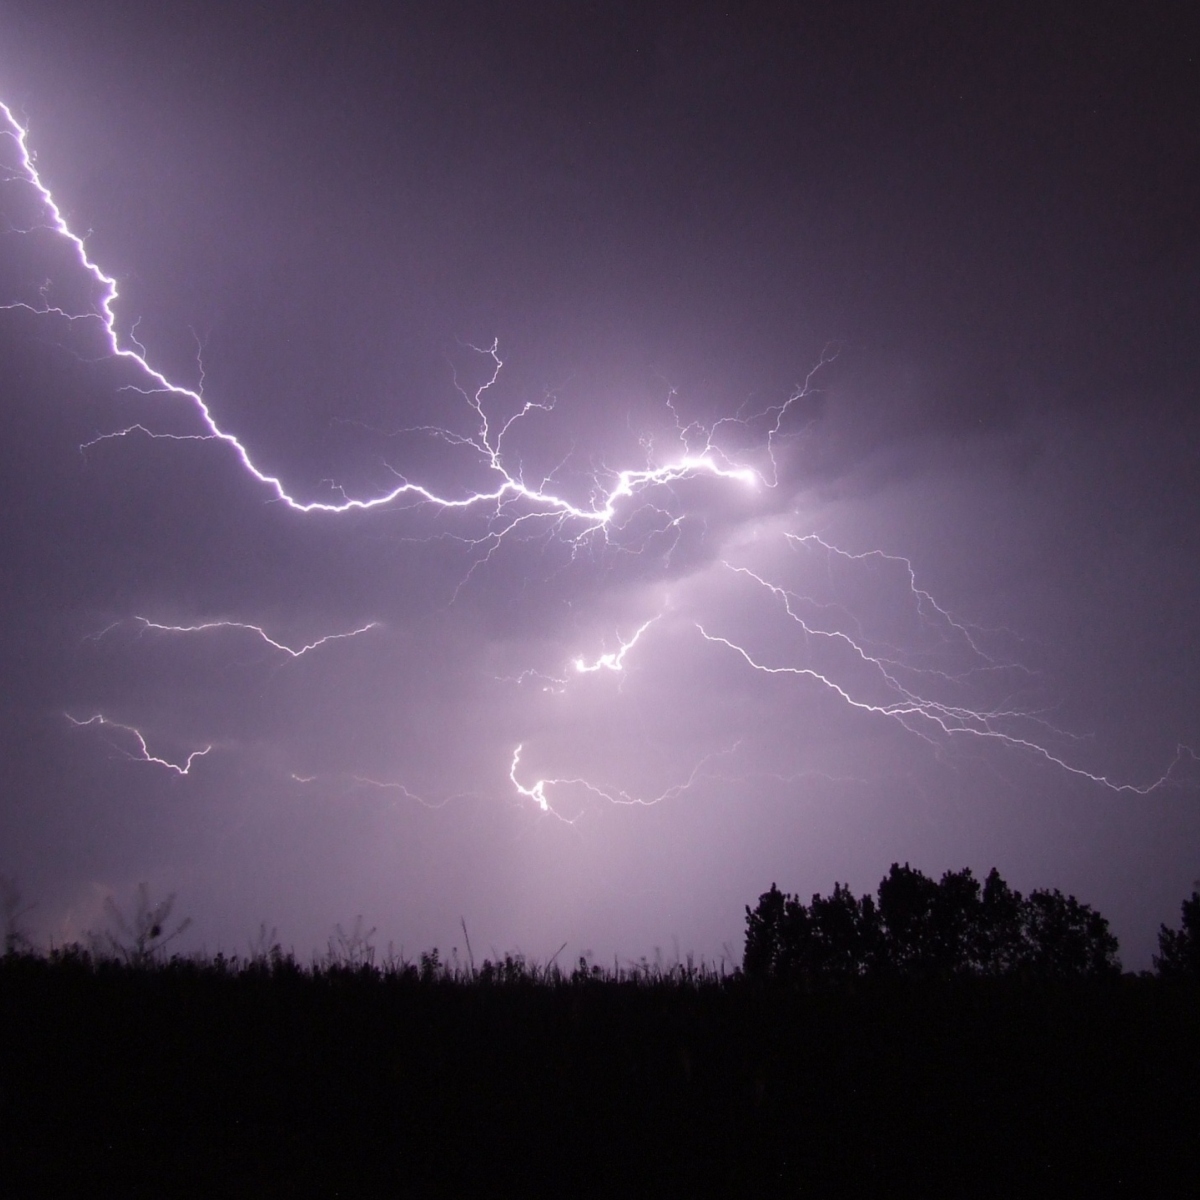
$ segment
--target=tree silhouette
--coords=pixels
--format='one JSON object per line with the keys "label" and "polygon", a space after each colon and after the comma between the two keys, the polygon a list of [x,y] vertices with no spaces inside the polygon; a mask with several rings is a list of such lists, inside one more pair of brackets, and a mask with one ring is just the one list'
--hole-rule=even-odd
{"label": "tree silhouette", "polygon": [[753,977],[798,982],[820,979],[845,980],[869,973],[876,965],[880,943],[879,911],[869,895],[857,900],[847,885],[838,883],[829,897],[814,895],[810,906],[805,906],[797,897],[780,892],[775,884],[761,898],[754,912],[747,908],[747,934],[743,965],[744,974]]}
{"label": "tree silhouette", "polygon": [[847,885],[836,884],[830,897],[814,896],[809,909],[811,926],[811,959],[817,973],[829,978],[848,979],[869,973],[875,967],[879,949],[879,911],[870,895],[857,900]]}
{"label": "tree silhouette", "polygon": [[805,929],[790,927],[796,922],[799,910],[803,910],[802,924],[807,924],[807,912],[795,897],[781,893],[774,881],[768,892],[762,894],[755,909],[746,908],[746,934],[743,958],[743,972],[749,977],[789,980],[800,976],[793,962],[804,939]]}
{"label": "tree silhouette", "polygon": [[939,884],[907,864],[903,868],[894,863],[878,887],[879,907],[883,928],[883,962],[890,971],[921,977],[945,977],[972,969],[973,934],[978,924],[980,901],[980,886],[968,869],[958,873],[947,873]]}
{"label": "tree silhouette", "polygon": [[1081,904],[1072,896],[1065,897],[1058,889],[1034,891],[1026,900],[1023,913],[1024,953],[1017,968],[1034,976],[1051,979],[1096,978],[1119,974],[1118,941],[1109,930],[1107,920],[1089,906]]}
{"label": "tree silhouette", "polygon": [[33,944],[23,925],[23,918],[32,910],[33,905],[23,904],[20,890],[15,880],[6,876],[0,876],[0,912],[2,916],[4,928],[4,953],[10,955],[25,953],[32,950]]}
{"label": "tree silhouette", "polygon": [[1183,901],[1181,906],[1182,924],[1179,930],[1169,929],[1165,924],[1161,926],[1158,937],[1159,954],[1154,957],[1154,964],[1159,976],[1165,979],[1189,980],[1200,981],[1200,892],[1193,891],[1191,897]]}
{"label": "tree silhouette", "polygon": [[1023,939],[1023,915],[1024,904],[1021,894],[1010,887],[993,867],[984,882],[976,921],[972,934],[971,956],[976,969],[982,975],[1001,976],[1015,971],[1021,963],[1024,946]]}
{"label": "tree silhouette", "polygon": [[944,874],[939,883],[910,866],[894,864],[879,885],[877,902],[867,895],[857,900],[847,885],[837,884],[829,897],[813,896],[810,906],[772,886],[754,910],[746,908],[747,928],[743,970],[748,977],[809,984],[868,976],[945,979],[961,976],[1021,976],[1050,979],[1098,978],[1119,973],[1117,942],[1100,913],[1057,890],[1039,890],[1024,898],[992,870],[981,887],[969,869]]}

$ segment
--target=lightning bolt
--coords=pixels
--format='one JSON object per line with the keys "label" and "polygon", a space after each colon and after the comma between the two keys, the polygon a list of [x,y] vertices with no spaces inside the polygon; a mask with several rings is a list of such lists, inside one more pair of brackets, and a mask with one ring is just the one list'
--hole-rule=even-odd
{"label": "lightning bolt", "polygon": [[181,776],[188,776],[195,760],[208,754],[212,749],[211,745],[190,753],[182,765],[152,754],[149,749],[144,735],[135,727],[111,720],[99,713],[85,720],[79,720],[68,714],[64,714],[70,723],[78,728],[93,726],[107,727],[120,730],[131,735],[137,743],[139,753],[133,754],[126,751],[121,751],[132,759],[163,767]]}
{"label": "lightning bolt", "polygon": [[399,793],[406,800],[414,802],[428,809],[437,810],[445,807],[455,800],[471,799],[475,793],[461,792],[448,795],[439,800],[430,800],[412,790],[401,782],[382,780],[354,774],[351,778],[352,783],[358,786]]}
{"label": "lightning bolt", "polygon": [[[287,489],[282,479],[257,467],[247,446],[220,425],[202,392],[176,383],[151,364],[141,343],[131,334],[125,346],[119,333],[116,307],[119,297],[117,282],[89,257],[84,239],[70,228],[48,186],[43,182],[28,144],[28,131],[5,103],[0,102],[5,128],[0,131],[16,151],[16,166],[8,168],[8,181],[23,183],[31,190],[42,215],[41,220],[16,232],[46,229],[70,247],[81,271],[91,280],[98,294],[90,311],[72,311],[50,302],[46,288],[35,305],[21,300],[0,307],[98,324],[108,356],[132,364],[146,381],[132,390],[174,396],[187,402],[198,416],[203,433],[185,435],[152,431],[140,423],[102,435],[85,444],[85,449],[107,440],[135,435],[176,440],[208,440],[226,444],[246,471],[284,505],[300,513],[343,513],[381,508],[400,503],[426,504],[443,511],[482,510],[493,523],[483,541],[491,546],[528,522],[547,523],[556,530],[573,529],[578,537],[618,527],[622,503],[651,488],[664,487],[698,476],[709,476],[753,486],[766,481],[757,471],[731,463],[709,437],[697,452],[691,448],[691,429],[684,436],[686,452],[669,462],[613,471],[587,504],[576,503],[552,490],[552,476],[532,485],[507,466],[503,453],[504,437],[530,412],[548,410],[548,403],[526,402],[518,412],[495,427],[483,403],[503,368],[496,341],[489,347],[470,347],[491,360],[491,376],[473,392],[457,388],[476,418],[476,428],[470,435],[430,426],[425,430],[475,455],[495,481],[494,487],[447,497],[398,473],[397,486],[370,497],[347,497],[338,502],[299,499]],[[776,428],[784,414],[773,409]]]}
{"label": "lightning bolt", "polygon": [[[618,632],[617,639],[620,649],[614,652],[604,652],[591,662],[581,655],[576,656],[570,664],[575,676],[608,671],[619,674],[623,672],[625,655],[633,648],[649,627],[661,618],[661,612],[643,622],[628,641],[624,641]],[[548,674],[534,668],[528,668],[513,676],[492,676],[498,681],[521,685],[531,680],[541,682],[543,692],[562,694],[572,681],[571,677],[562,677]]]}
{"label": "lightning bolt", "polygon": [[814,668],[794,665],[772,665],[758,661],[744,646],[732,640],[710,633],[698,622],[696,627],[706,642],[727,647],[741,657],[754,671],[769,675],[791,675],[810,679],[834,692],[849,706],[864,712],[894,719],[911,732],[930,740],[922,725],[931,726],[947,736],[960,735],[995,741],[1011,748],[1025,750],[1073,775],[1085,778],[1112,791],[1147,795],[1171,783],[1176,768],[1182,764],[1200,761],[1191,749],[1181,744],[1166,771],[1152,782],[1143,784],[1115,781],[1109,777],[1071,764],[1037,741],[1006,732],[995,725],[1001,718],[1026,716],[1022,713],[978,711],[925,699],[898,687],[902,697],[890,703],[873,703],[856,698],[848,689]]}
{"label": "lightning bolt", "polygon": [[[705,643],[731,652],[756,674],[797,679],[832,693],[844,706],[869,716],[891,720],[934,747],[955,739],[974,738],[1029,755],[1113,792],[1144,796],[1179,782],[1181,769],[1200,763],[1200,755],[1180,744],[1166,770],[1150,782],[1133,783],[1082,767],[1052,749],[1046,737],[1078,741],[1078,736],[1060,729],[1029,708],[1007,704],[980,706],[938,698],[936,689],[969,687],[980,675],[991,678],[1004,673],[1031,674],[1022,664],[990,654],[981,640],[985,631],[957,619],[919,584],[911,559],[876,551],[852,554],[816,535],[785,532],[785,544],[797,550],[818,550],[858,570],[869,563],[898,569],[915,616],[935,638],[936,648],[960,660],[953,668],[891,647],[879,648],[864,635],[857,620],[837,603],[826,603],[797,592],[747,566],[720,560],[715,567],[735,580],[749,581],[800,635],[801,657],[767,660],[744,641],[712,630],[701,620],[690,622]],[[684,793],[706,772],[700,764],[686,781],[647,799],[579,777],[546,777],[526,784],[518,776],[523,746],[518,744],[510,764],[509,779],[518,794],[533,801],[542,811],[552,811],[551,792],[573,788],[615,804],[651,805]],[[628,656],[650,627],[665,616],[665,609],[641,624],[628,640],[618,638],[620,649],[590,660],[574,659],[576,674],[624,671]],[[817,661],[831,652],[844,662],[836,675]],[[855,632],[839,627],[835,615],[847,619]]]}
{"label": "lightning bolt", "polygon": [[739,640],[711,631],[699,620],[693,625],[705,642],[731,651],[756,673],[808,681],[835,694],[849,708],[894,721],[910,732],[932,743],[935,738],[974,738],[1027,752],[1074,776],[1085,778],[1114,792],[1147,795],[1171,783],[1179,766],[1200,761],[1191,749],[1180,744],[1171,763],[1160,776],[1147,784],[1128,783],[1075,765],[1032,736],[1014,730],[1014,726],[1033,724],[1062,739],[1073,737],[1028,710],[1003,706],[983,708],[941,700],[916,690],[919,680],[961,684],[980,671],[1026,671],[1020,664],[998,661],[981,649],[975,630],[955,619],[918,585],[911,560],[874,551],[856,555],[832,545],[817,535],[784,534],[793,546],[816,546],[854,565],[868,560],[901,565],[919,618],[957,641],[970,656],[968,669],[958,672],[907,663],[869,649],[865,639],[838,628],[826,628],[805,617],[800,608],[815,603],[745,567],[722,561],[719,565],[731,574],[749,580],[763,591],[802,636],[802,644],[811,655],[814,644],[826,644],[848,656],[859,672],[846,671],[847,680],[861,673],[872,682],[879,699],[866,698],[865,689],[840,681],[811,661],[766,661]]}
{"label": "lightning bolt", "polygon": [[[184,387],[153,366],[133,324],[125,338],[118,332],[118,283],[89,257],[84,237],[73,231],[39,172],[24,124],[0,101],[0,133],[11,153],[0,169],[7,184],[24,189],[35,218],[7,230],[18,235],[44,230],[67,248],[94,294],[90,306],[72,307],[54,299],[49,281],[35,290],[37,297],[0,306],[96,327],[107,357],[132,366],[138,379],[131,391],[181,400],[198,419],[199,433],[162,433],[139,423],[98,436],[80,449],[127,436],[220,443],[275,500],[299,514],[339,514],[392,507],[474,515],[483,522],[481,534],[457,538],[481,552],[466,577],[509,537],[538,532],[578,549],[591,539],[637,551],[648,543],[635,529],[635,515],[648,512],[656,532],[677,531],[682,520],[673,486],[702,476],[752,489],[777,487],[779,470],[773,453],[792,411],[814,391],[816,375],[837,356],[828,350],[783,403],[750,413],[746,406],[710,425],[683,420],[671,392],[666,402],[674,418],[674,451],[660,458],[649,439],[642,439],[644,466],[593,470],[587,499],[573,499],[557,486],[566,459],[540,478],[527,480],[523,468],[512,466],[504,445],[519,423],[553,409],[553,399],[526,402],[504,420],[492,416],[488,402],[503,368],[498,342],[471,348],[489,364],[484,382],[473,390],[453,380],[472,421],[469,433],[428,425],[410,429],[439,439],[482,469],[489,485],[448,495],[393,469],[396,485],[369,496],[342,496],[337,500],[298,498],[279,477],[258,468],[248,447],[221,425],[204,395],[203,363],[197,388]],[[750,568],[725,562],[720,568],[765,594],[799,637],[809,657],[771,659],[706,621],[693,622],[703,642],[736,656],[752,673],[793,678],[828,690],[849,708],[897,723],[926,740],[976,738],[1019,750],[1114,791],[1146,794],[1166,785],[1177,767],[1198,757],[1181,745],[1169,770],[1148,785],[1124,783],[1074,765],[1028,731],[1031,723],[1056,736],[1066,736],[1033,714],[1010,706],[973,707],[927,694],[930,688],[963,685],[971,676],[1020,670],[1019,666],[987,654],[977,630],[957,620],[920,587],[910,561],[876,551],[852,555],[812,534],[786,534],[793,547],[820,549],[857,569],[876,564],[901,567],[921,621],[970,660],[964,670],[947,670],[870,640],[833,620],[841,608],[806,598]],[[684,793],[704,774],[707,756],[684,781],[649,799],[573,777],[540,779],[524,784],[518,776],[524,743],[517,743],[507,774],[514,789],[544,812],[552,812],[551,792],[575,789],[616,804],[650,804]],[[231,629],[250,633],[294,659],[330,642],[365,634],[375,623],[296,647],[272,638],[261,626],[229,620],[172,626],[137,617],[145,629],[182,634]],[[575,675],[620,672],[659,613],[643,623],[627,642],[618,635],[619,650],[572,662]],[[98,715],[72,724],[110,726],[135,738],[140,759],[184,775],[212,746],[191,753],[182,766],[151,754],[139,730]],[[721,447],[726,432],[759,436],[767,466],[752,469]],[[817,645],[848,658],[852,678],[836,679],[810,656]],[[569,681],[545,677],[565,688]]]}
{"label": "lightning bolt", "polygon": [[[787,532],[784,537],[794,547],[818,546],[828,554],[852,563],[876,562],[901,565],[907,577],[909,591],[915,601],[918,614],[925,619],[931,611],[941,625],[955,636],[962,639],[973,653],[983,660],[988,669],[1007,669],[1027,672],[1028,668],[1017,662],[1000,663],[983,651],[977,640],[975,628],[954,618],[949,612],[939,605],[928,591],[918,586],[915,569],[910,559],[876,550],[859,553],[848,552],[826,541],[815,533],[800,535]],[[789,616],[799,620],[789,608]],[[765,581],[759,581],[769,588]],[[1011,635],[1011,631],[1003,630]]]}
{"label": "lightning bolt", "polygon": [[[256,635],[269,646],[295,659],[331,642],[353,638],[379,627],[379,623],[373,621],[353,630],[323,636],[310,643],[295,648],[272,638],[261,626],[229,620],[219,620],[190,625],[168,625],[152,621],[145,617],[135,616],[134,620],[140,623],[143,629],[179,634],[202,633],[217,630],[233,630],[250,632]],[[103,630],[97,637],[109,630]]]}
{"label": "lightning bolt", "polygon": [[589,663],[582,657],[576,657],[572,664],[577,674],[588,674],[606,670],[618,673],[624,670],[624,657],[634,647],[645,632],[659,617],[652,617],[641,625],[627,642],[619,639],[620,651],[601,654],[594,662]]}
{"label": "lightning bolt", "polygon": [[577,818],[566,818],[553,807],[547,789],[574,788],[612,804],[635,807],[649,807],[682,795],[707,776],[706,767],[713,759],[733,753],[737,746],[705,755],[693,768],[686,779],[669,787],[656,796],[640,796],[622,789],[602,787],[582,777],[539,778],[529,785],[524,784],[516,777],[525,745],[519,743],[514,749],[509,770],[509,778],[518,794],[533,801],[542,812],[556,816],[567,824],[573,824]]}

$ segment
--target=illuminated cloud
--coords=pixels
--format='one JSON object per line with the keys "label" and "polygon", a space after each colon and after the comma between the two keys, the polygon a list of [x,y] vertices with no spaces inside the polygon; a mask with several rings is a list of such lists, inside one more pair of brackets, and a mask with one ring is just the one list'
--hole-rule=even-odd
{"label": "illuminated cloud", "polygon": [[[1071,269],[1039,283],[1053,252],[1033,252],[1020,216],[1071,193],[1068,159],[1042,168],[1064,186],[1024,192],[1026,149],[1007,105],[983,106],[996,156],[956,158],[961,92],[879,85],[887,104],[861,129],[854,102],[829,108],[830,81],[874,76],[779,64],[740,37],[650,15],[627,62],[621,36],[588,38],[597,63],[621,60],[611,92],[541,36],[440,20],[394,42],[378,69],[325,78],[298,33],[296,67],[324,80],[301,104],[273,43],[255,44],[253,79],[198,37],[186,48],[166,16],[138,15],[138,48],[81,10],[74,84],[60,68],[2,62],[0,329],[11,351],[2,498],[13,548],[5,560],[11,794],[50,797],[45,815],[17,807],[2,840],[27,864],[56,862],[50,830],[70,830],[62,877],[177,874],[198,892],[197,911],[237,896],[219,929],[295,916],[302,942],[324,917],[393,909],[398,941],[432,943],[483,909],[502,945],[570,936],[631,952],[661,934],[705,947],[736,937],[741,909],[771,878],[803,891],[857,873],[860,888],[904,856],[933,871],[997,865],[1025,886],[1183,867],[1199,738],[1186,654],[1195,604],[1188,426],[1120,364],[1170,360],[1170,346],[1136,339],[1186,307],[1138,292],[1138,323],[1099,311],[1125,268],[1092,265],[1114,243],[1085,197],[1039,245],[1060,247]],[[1154,813],[1182,829],[1167,856]],[[152,62],[181,62],[179,80],[153,79]],[[1108,377],[1121,404],[1089,406]],[[351,61],[374,48],[342,29]],[[445,67],[430,83],[415,47]]]}

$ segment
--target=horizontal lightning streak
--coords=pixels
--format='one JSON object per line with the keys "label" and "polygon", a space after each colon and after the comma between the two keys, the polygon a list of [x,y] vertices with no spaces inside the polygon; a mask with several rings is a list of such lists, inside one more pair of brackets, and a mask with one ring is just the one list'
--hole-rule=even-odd
{"label": "horizontal lightning streak", "polygon": [[182,765],[152,754],[149,750],[144,735],[135,727],[112,720],[100,714],[84,720],[79,720],[68,714],[64,714],[70,723],[78,728],[93,726],[107,727],[123,731],[133,736],[137,743],[140,753],[136,755],[123,751],[132,759],[164,767],[182,776],[189,775],[195,760],[208,754],[212,749],[211,745],[190,753]]}
{"label": "horizontal lightning streak", "polygon": [[199,633],[227,629],[252,632],[270,646],[294,658],[298,658],[330,642],[356,637],[378,627],[379,622],[370,622],[353,630],[323,636],[310,643],[294,648],[271,637],[258,625],[228,620],[220,620],[191,625],[170,625],[158,623],[136,615],[135,619],[146,629],[178,634]]}

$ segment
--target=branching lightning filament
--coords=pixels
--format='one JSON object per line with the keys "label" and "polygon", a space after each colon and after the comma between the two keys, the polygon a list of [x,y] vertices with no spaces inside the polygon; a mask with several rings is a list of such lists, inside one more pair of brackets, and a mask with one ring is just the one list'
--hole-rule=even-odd
{"label": "branching lightning filament", "polygon": [[[608,472],[587,504],[576,503],[554,490],[552,476],[532,485],[506,464],[503,452],[504,437],[531,412],[544,411],[551,405],[529,402],[496,427],[484,404],[503,367],[497,345],[472,347],[491,361],[490,377],[473,392],[458,388],[476,421],[474,432],[465,434],[438,427],[425,430],[476,456],[496,482],[491,487],[457,496],[443,495],[400,474],[397,485],[376,495],[334,501],[297,498],[280,478],[258,468],[247,446],[220,425],[202,390],[182,386],[152,366],[141,343],[131,333],[125,345],[118,331],[118,284],[89,257],[84,239],[69,227],[50,190],[42,179],[28,145],[28,131],[1,101],[0,113],[7,128],[0,129],[15,151],[16,164],[8,169],[9,182],[23,184],[32,192],[41,216],[30,228],[46,229],[69,245],[80,269],[97,292],[91,311],[72,311],[49,302],[43,290],[39,302],[17,301],[0,308],[21,309],[69,320],[94,322],[100,329],[108,355],[132,364],[146,381],[136,390],[173,396],[188,403],[200,420],[201,432],[195,434],[157,433],[139,423],[100,436],[86,445],[133,435],[176,440],[208,440],[226,444],[246,471],[287,507],[301,513],[340,513],[414,503],[445,511],[461,510],[482,512],[490,524],[485,539],[490,546],[530,521],[550,526],[557,533],[578,537],[619,528],[622,505],[647,490],[706,475],[751,487],[770,482],[753,469],[730,462],[713,440],[711,431],[700,438],[700,426],[678,427],[683,451],[666,462]],[[792,399],[759,415],[770,420],[769,437],[776,437],[788,407],[804,393],[800,388]]]}

